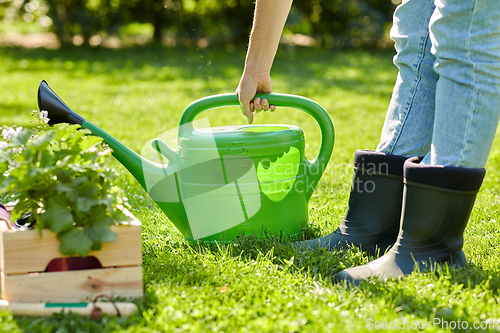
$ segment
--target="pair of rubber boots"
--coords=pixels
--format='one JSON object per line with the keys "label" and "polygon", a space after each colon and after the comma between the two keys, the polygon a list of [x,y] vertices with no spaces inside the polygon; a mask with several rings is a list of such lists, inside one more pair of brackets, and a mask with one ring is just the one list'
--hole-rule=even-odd
{"label": "pair of rubber boots", "polygon": [[442,166],[432,166],[419,164],[422,158],[410,158],[359,149],[355,154],[353,182],[347,211],[339,228],[327,236],[300,243],[302,248],[315,249],[319,247],[336,248],[346,248],[353,245],[359,247],[375,256],[380,253],[384,255],[368,264],[344,270],[335,277],[339,281],[346,281],[356,284],[370,277],[377,277],[382,280],[401,277],[412,273],[417,267],[421,270],[431,269],[437,263],[446,263],[455,267],[463,266],[467,261],[462,250],[463,242],[463,233],[473,207],[476,195],[482,183],[486,169],[477,169]]}

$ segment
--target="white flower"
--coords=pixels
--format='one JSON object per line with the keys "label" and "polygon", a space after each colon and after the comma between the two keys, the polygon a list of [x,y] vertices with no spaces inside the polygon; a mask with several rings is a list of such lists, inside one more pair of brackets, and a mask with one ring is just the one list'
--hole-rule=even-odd
{"label": "white flower", "polygon": [[42,110],[40,113],[40,119],[41,119],[46,123],[47,123],[51,120],[48,117],[48,111]]}
{"label": "white flower", "polygon": [[16,135],[16,130],[10,127],[7,127],[2,130],[2,135],[4,140],[9,140]]}
{"label": "white flower", "polygon": [[113,151],[112,149],[108,148],[98,153],[98,156],[104,156],[112,153]]}
{"label": "white flower", "polygon": [[23,129],[22,125],[16,128],[8,127],[3,126],[2,135],[4,140],[9,140],[18,135]]}
{"label": "white flower", "polygon": [[0,141],[0,150],[2,150],[8,146],[8,143],[4,141]]}

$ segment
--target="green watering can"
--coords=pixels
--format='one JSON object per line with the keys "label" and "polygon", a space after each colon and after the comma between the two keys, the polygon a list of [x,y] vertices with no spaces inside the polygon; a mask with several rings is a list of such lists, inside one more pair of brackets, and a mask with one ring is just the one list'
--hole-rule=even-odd
{"label": "green watering can", "polygon": [[291,125],[254,125],[199,128],[195,117],[204,111],[214,108],[239,105],[237,94],[221,94],[200,99],[190,104],[183,112],[178,126],[178,149],[173,149],[159,139],[151,140],[151,146],[161,162],[154,162],[134,152],[93,124],[74,112],[51,90],[46,82],[42,80],[38,92],[38,102],[40,110],[48,111],[49,124],[66,123],[79,124],[104,140],[113,150],[113,156],[128,169],[155,202],[189,242],[231,242],[241,235],[255,234],[261,236],[265,234],[296,236],[308,219],[308,202],[330,159],[334,142],[334,127],[329,115],[320,105],[307,98],[283,94],[256,94],[261,98],[266,98],[273,106],[298,108],[314,117],[320,126],[322,144],[316,159],[310,163],[305,156],[305,140],[303,132],[299,127]]}

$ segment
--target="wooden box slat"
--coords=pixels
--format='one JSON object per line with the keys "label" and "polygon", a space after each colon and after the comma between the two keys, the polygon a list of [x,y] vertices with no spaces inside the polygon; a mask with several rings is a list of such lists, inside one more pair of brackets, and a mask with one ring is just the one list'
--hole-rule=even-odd
{"label": "wooden box slat", "polygon": [[6,224],[0,224],[0,285],[3,300],[22,303],[39,302],[65,303],[90,302],[98,295],[103,294],[112,297],[134,298],[143,296],[142,255],[141,224],[128,210],[122,209],[125,214],[132,218],[132,222],[128,225],[115,225],[110,228],[117,233],[117,241],[102,244],[101,250],[89,252],[89,256],[96,257],[104,268],[81,270],[50,272],[45,272],[48,264],[53,259],[66,257],[59,252],[60,242],[55,234],[48,230],[43,230],[41,238],[38,230],[19,231],[13,230]]}
{"label": "wooden box slat", "polygon": [[[38,230],[16,231],[7,231],[2,233],[3,239],[4,258],[0,262],[0,270],[6,274],[16,274],[32,272],[44,272],[48,264],[52,259],[57,258],[66,257],[59,252],[60,242],[55,234],[49,230],[43,229],[41,238]],[[115,225],[110,228],[116,232],[118,241],[103,243],[101,250],[89,252],[89,256],[93,256],[97,258],[103,267],[118,266],[128,266],[141,265],[142,261],[141,232],[141,225]]]}
{"label": "wooden box slat", "polygon": [[5,275],[2,273],[3,286],[2,291],[2,298],[10,302],[65,302],[69,303],[78,302],[91,302],[98,295],[104,294],[113,297],[118,296],[128,298],[139,297],[143,295],[142,266],[136,266],[134,267],[127,267],[58,272],[24,274],[22,275]]}

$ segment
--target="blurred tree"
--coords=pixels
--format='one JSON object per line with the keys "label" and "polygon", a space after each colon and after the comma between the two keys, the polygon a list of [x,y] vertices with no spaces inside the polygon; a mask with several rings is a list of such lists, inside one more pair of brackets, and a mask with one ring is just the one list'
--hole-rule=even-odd
{"label": "blurred tree", "polygon": [[298,10],[295,16],[300,16],[300,19],[295,18],[288,28],[292,31],[304,33],[320,39],[328,47],[334,47],[351,46],[355,47],[362,46],[374,47],[383,36],[386,23],[391,20],[393,11],[395,6],[391,1],[382,0],[304,0],[294,2],[294,8]]}
{"label": "blurred tree", "polygon": [[252,0],[229,0],[225,1],[197,0],[131,0],[126,4],[127,20],[153,24],[154,30],[153,37],[155,41],[161,41],[165,31],[174,36],[180,41],[189,42],[205,38],[209,38],[213,42],[233,42],[238,40],[247,39],[251,24],[254,4]]}
{"label": "blurred tree", "polygon": [[[76,35],[83,36],[83,42],[88,42],[91,37],[98,34],[117,34],[121,26],[132,22],[149,23],[153,28],[153,39],[158,42],[162,41],[166,35],[178,43],[191,43],[195,41],[206,43],[233,43],[247,40],[252,20],[254,4],[252,0],[227,0],[223,1],[207,0],[0,0],[0,18],[8,23],[19,19],[29,22],[36,20],[40,25],[51,26],[51,30],[56,34],[63,43],[70,43]],[[331,0],[301,0],[294,2],[286,27],[287,32],[309,35],[327,47],[358,46],[376,46],[378,41],[382,38],[386,24],[390,21],[396,0]]]}
{"label": "blurred tree", "polygon": [[130,22],[151,23],[153,27],[153,40],[156,42],[161,42],[163,37],[163,30],[167,28],[171,28],[177,25],[182,25],[185,18],[185,15],[182,0],[173,1],[171,0],[129,0],[124,3],[122,11],[126,22]]}
{"label": "blurred tree", "polygon": [[254,4],[254,0],[231,0],[221,1],[201,0],[191,1],[195,3],[190,6],[190,11],[198,22],[198,31],[192,35],[199,37],[207,38],[214,42],[247,42],[250,30],[253,16]]}
{"label": "blurred tree", "polygon": [[45,0],[49,8],[48,14],[53,21],[52,29],[54,32],[63,43],[71,43],[73,37],[78,34],[83,37],[83,43],[88,43],[89,39],[100,32],[105,31],[111,34],[117,33],[119,27],[123,22],[121,15],[121,5],[120,0]]}
{"label": "blurred tree", "polygon": [[46,29],[52,25],[52,20],[46,15],[49,9],[45,2],[42,0],[0,0],[0,19],[2,19],[4,23],[10,24],[16,21],[20,21],[28,23],[36,22],[41,28]]}

